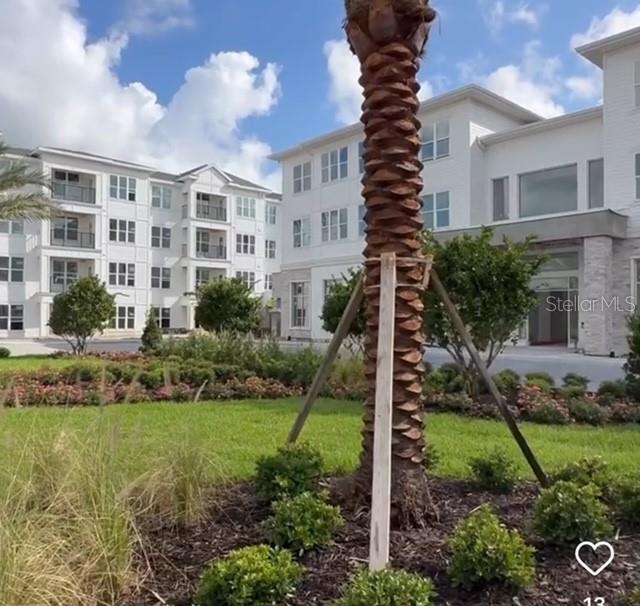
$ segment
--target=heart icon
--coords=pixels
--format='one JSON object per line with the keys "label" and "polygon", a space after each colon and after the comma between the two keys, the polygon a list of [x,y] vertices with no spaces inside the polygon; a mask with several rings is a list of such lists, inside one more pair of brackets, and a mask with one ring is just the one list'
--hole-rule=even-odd
{"label": "heart icon", "polygon": [[[577,562],[588,572],[595,577],[605,570],[612,562],[615,556],[615,552],[613,547],[610,543],[602,541],[595,544],[591,542],[583,542],[576,548],[575,555]],[[583,561],[580,554],[582,550],[589,548],[593,553],[597,553],[599,549],[603,549],[609,552],[609,557],[605,563],[595,570],[591,568],[588,564]]]}

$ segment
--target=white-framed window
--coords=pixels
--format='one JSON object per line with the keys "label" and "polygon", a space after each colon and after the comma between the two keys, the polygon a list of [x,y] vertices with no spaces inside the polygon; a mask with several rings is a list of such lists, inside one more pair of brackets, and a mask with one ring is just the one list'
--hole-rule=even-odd
{"label": "white-framed window", "polygon": [[634,61],[634,99],[636,108],[640,108],[640,61]]}
{"label": "white-framed window", "polygon": [[430,124],[425,126],[422,131],[422,137],[423,141],[422,148],[421,157],[424,162],[427,162],[447,157],[450,155],[450,121],[442,121],[434,124]]}
{"label": "white-framed window", "polygon": [[18,257],[0,256],[0,282],[8,282],[19,283],[24,282],[24,257]]}
{"label": "white-framed window", "polygon": [[322,184],[327,183],[347,178],[348,174],[348,147],[342,147],[342,148],[323,153],[321,157],[322,177]]}
{"label": "white-framed window", "polygon": [[501,177],[503,178],[493,179],[492,183],[493,191],[493,221],[501,221],[509,219],[509,177]]}
{"label": "white-framed window", "polygon": [[63,243],[77,243],[80,241],[79,224],[79,220],[77,217],[67,216],[62,216],[52,219],[52,239],[54,243],[60,241]]}
{"label": "white-framed window", "polygon": [[425,229],[436,230],[446,228],[450,226],[450,193],[447,191],[434,194],[428,194],[423,197],[423,208]]}
{"label": "white-framed window", "polygon": [[238,217],[253,219],[255,219],[256,215],[256,199],[247,197],[238,196],[236,199],[236,212]]}
{"label": "white-framed window", "polygon": [[4,304],[0,306],[0,330],[20,331],[24,330],[24,305],[10,305]]}
{"label": "white-framed window", "polygon": [[292,328],[306,328],[308,319],[309,291],[309,282],[291,282],[291,324]]}
{"label": "white-framed window", "polygon": [[310,217],[304,217],[293,221],[293,226],[292,230],[293,236],[293,248],[300,248],[309,246],[311,242]]}
{"label": "white-framed window", "polygon": [[265,206],[265,222],[269,225],[277,225],[277,205],[267,202]]}
{"label": "white-framed window", "polygon": [[109,224],[109,238],[111,242],[130,243],[135,243],[135,239],[136,225],[135,221],[120,220],[114,219],[110,219]]}
{"label": "white-framed window", "polygon": [[20,220],[17,221],[14,220],[10,221],[0,221],[0,234],[20,235],[24,234],[24,222]]}
{"label": "white-framed window", "polygon": [[265,290],[268,291],[272,291],[273,289],[273,274],[269,273],[265,274]]}
{"label": "white-framed window", "polygon": [[255,290],[256,279],[255,276],[255,272],[243,271],[236,271],[236,278],[242,281],[246,285],[249,290]]}
{"label": "white-framed window", "polygon": [[519,200],[521,218],[572,211],[577,210],[578,200],[578,173],[577,164],[555,167],[519,175],[520,200]]}
{"label": "white-framed window", "polygon": [[153,267],[151,269],[151,288],[162,289],[171,289],[171,268]]}
{"label": "white-framed window", "polygon": [[225,278],[225,274],[219,270],[215,270],[208,268],[200,267],[196,267],[196,287],[200,287],[202,285],[214,280],[220,280]]}
{"label": "white-framed window", "polygon": [[366,212],[366,208],[365,204],[360,204],[358,207],[358,233],[359,237],[364,237],[366,233],[366,222],[365,218]]}
{"label": "white-framed window", "polygon": [[111,323],[111,328],[121,330],[133,330],[135,327],[135,307],[131,306],[116,306],[114,317]]}
{"label": "white-framed window", "polygon": [[236,234],[236,253],[246,255],[255,255],[255,236],[246,234]]}
{"label": "white-framed window", "polygon": [[118,286],[135,287],[135,264],[126,263],[109,262],[109,284],[112,286]]}
{"label": "white-framed window", "polygon": [[323,212],[321,216],[321,233],[323,242],[343,240],[348,238],[348,210],[345,208]]}
{"label": "white-framed window", "polygon": [[360,141],[358,145],[359,170],[359,174],[363,174],[365,171],[365,158],[366,146],[364,141]]}
{"label": "white-framed window", "polygon": [[69,286],[78,280],[79,272],[78,262],[73,260],[53,259],[52,262],[52,282],[51,286],[53,291],[63,291]]}
{"label": "white-framed window", "polygon": [[171,329],[171,309],[169,308],[152,307],[153,316],[159,328],[164,329]]}
{"label": "white-framed window", "polygon": [[265,258],[270,259],[276,259],[276,240],[265,240]]}
{"label": "white-framed window", "polygon": [[599,208],[604,206],[604,159],[598,159],[589,161],[588,166],[589,192],[588,190],[589,200],[589,208]]}
{"label": "white-framed window", "polygon": [[135,178],[119,175],[110,175],[110,186],[109,191],[111,199],[116,200],[132,202],[136,202],[136,193],[137,181]]}
{"label": "white-framed window", "polygon": [[151,231],[151,246],[154,248],[162,248],[167,249],[171,248],[171,228],[166,228],[162,227],[152,226]]}
{"label": "white-framed window", "polygon": [[152,185],[152,207],[156,208],[167,209],[171,209],[172,203],[172,188],[168,186]]}
{"label": "white-framed window", "polygon": [[227,199],[224,197],[202,192],[196,192],[196,217],[209,220],[227,222]]}
{"label": "white-framed window", "polygon": [[312,166],[311,162],[307,162],[300,164],[293,167],[293,190],[295,194],[311,190],[312,184]]}

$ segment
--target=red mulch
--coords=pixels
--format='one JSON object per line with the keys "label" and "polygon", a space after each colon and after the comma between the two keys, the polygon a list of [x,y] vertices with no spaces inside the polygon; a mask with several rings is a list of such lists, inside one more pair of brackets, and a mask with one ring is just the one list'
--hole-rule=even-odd
{"label": "red mulch", "polygon": [[[615,542],[616,558],[608,570],[595,579],[576,564],[571,548],[560,550],[544,548],[531,533],[532,508],[538,488],[527,484],[512,495],[499,496],[479,491],[467,482],[433,478],[431,488],[433,497],[440,511],[440,521],[432,521],[421,531],[394,531],[392,535],[392,566],[432,577],[438,592],[437,604],[456,606],[541,606],[560,605],[581,606],[586,598],[605,597],[607,606],[624,606],[624,593],[640,585],[640,535],[621,530]],[[139,554],[140,566],[147,572],[140,588],[122,600],[119,606],[157,606],[163,604],[188,606],[201,573],[207,564],[222,557],[231,550],[262,542],[261,522],[268,516],[268,510],[257,502],[249,485],[234,485],[217,492],[213,500],[207,521],[194,528],[178,529],[167,526],[143,529],[142,535],[144,547]],[[518,595],[500,586],[471,592],[451,587],[447,577],[447,543],[457,522],[485,502],[491,502],[506,525],[521,531],[528,542],[537,547],[537,581],[533,589]],[[331,548],[306,555],[302,561],[306,569],[304,582],[295,596],[286,606],[310,606],[330,604],[340,595],[340,590],[351,574],[366,563],[368,554],[368,520],[366,515],[350,510],[348,503],[342,506],[347,523]]]}

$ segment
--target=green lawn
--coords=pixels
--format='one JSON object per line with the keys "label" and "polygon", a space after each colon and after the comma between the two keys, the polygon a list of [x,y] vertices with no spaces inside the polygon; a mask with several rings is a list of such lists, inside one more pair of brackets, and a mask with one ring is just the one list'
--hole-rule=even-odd
{"label": "green lawn", "polygon": [[[0,375],[3,371],[22,370],[31,370],[41,368],[53,368],[57,369],[66,367],[78,363],[78,359],[70,357],[64,358],[52,358],[45,355],[41,356],[35,355],[33,356],[24,356],[5,358],[0,358]],[[83,360],[84,363],[89,360]],[[100,362],[98,359],[96,363]]]}
{"label": "green lawn", "polygon": [[[28,440],[46,441],[63,431],[89,441],[105,425],[113,429],[124,473],[131,477],[155,467],[159,458],[166,455],[179,440],[205,447],[220,479],[240,479],[250,477],[256,457],[272,452],[283,443],[299,406],[298,400],[255,401],[197,404],[151,404],[110,406],[103,408],[0,410],[0,460],[12,459]],[[618,471],[636,471],[640,453],[640,426],[599,428],[581,427],[552,427],[524,423],[523,430],[545,467],[549,469],[585,455],[603,455]],[[438,474],[460,477],[466,475],[466,463],[471,456],[495,445],[505,446],[525,467],[504,423],[494,421],[474,420],[446,414],[433,414],[428,417],[427,436],[442,455]],[[302,437],[320,448],[331,470],[351,470],[356,466],[359,448],[360,405],[349,402],[323,400],[318,402]]]}

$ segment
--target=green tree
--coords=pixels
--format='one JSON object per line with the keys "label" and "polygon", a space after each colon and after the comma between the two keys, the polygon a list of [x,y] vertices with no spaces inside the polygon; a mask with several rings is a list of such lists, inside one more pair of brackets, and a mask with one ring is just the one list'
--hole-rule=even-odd
{"label": "green tree", "polygon": [[[8,152],[8,147],[0,141],[0,221],[25,219],[30,220],[45,219],[50,217],[54,208],[49,198],[40,191],[42,187],[48,187],[48,182],[45,176],[24,162],[8,161],[4,157]],[[30,193],[24,189],[30,186],[37,187],[38,191]]]}
{"label": "green tree", "polygon": [[[331,334],[335,333],[356,285],[362,274],[362,269],[351,269],[348,274],[332,282],[327,292],[323,306],[321,317],[323,324],[323,329]],[[366,333],[366,306],[363,300],[359,309],[357,316],[351,326],[348,334],[349,338],[358,348],[362,347],[363,339]]]}
{"label": "green tree", "polygon": [[199,288],[196,293],[197,302],[195,319],[196,324],[209,331],[230,331],[244,334],[254,331],[260,326],[262,307],[260,299],[256,297],[252,291],[240,278],[230,278],[210,281]]}
{"label": "green tree", "polygon": [[[545,257],[532,255],[530,251],[531,238],[519,243],[504,239],[502,245],[493,245],[493,231],[485,226],[477,238],[467,235],[459,236],[445,243],[438,243],[430,232],[426,234],[424,244],[425,254],[433,255],[434,265],[443,284],[457,308],[476,347],[483,355],[486,364],[489,368],[508,342],[517,342],[517,329],[537,304],[537,297],[529,284],[545,261]],[[478,378],[477,371],[436,292],[431,288],[425,295],[425,328],[427,335],[439,345],[447,350],[464,374],[469,394],[477,396]]]}
{"label": "green tree", "polygon": [[145,326],[141,338],[142,345],[141,350],[145,353],[152,353],[158,349],[162,342],[162,333],[158,324],[158,319],[152,308],[148,310]]}
{"label": "green tree", "polygon": [[85,354],[89,340],[97,333],[102,333],[114,316],[115,306],[115,296],[109,294],[104,283],[96,276],[91,276],[80,279],[69,287],[67,291],[56,296],[53,301],[49,323],[51,330],[70,344],[75,355]]}

